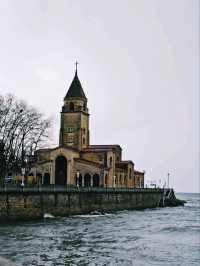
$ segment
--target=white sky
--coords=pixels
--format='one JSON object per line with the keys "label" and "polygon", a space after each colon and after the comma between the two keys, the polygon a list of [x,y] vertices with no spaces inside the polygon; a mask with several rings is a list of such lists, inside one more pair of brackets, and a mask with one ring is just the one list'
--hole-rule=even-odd
{"label": "white sky", "polygon": [[0,94],[13,93],[18,97],[37,107],[48,116],[52,116],[55,122],[54,135],[54,144],[58,144],[59,116],[65,95],[74,75],[74,61],[80,62],[78,73],[89,102],[91,144],[120,144],[123,149],[123,159],[133,159],[137,170],[146,170],[146,180],[166,180],[167,173],[170,172],[170,183],[176,191],[189,192],[195,192],[199,191],[199,79],[199,0],[92,0],[0,0]]}

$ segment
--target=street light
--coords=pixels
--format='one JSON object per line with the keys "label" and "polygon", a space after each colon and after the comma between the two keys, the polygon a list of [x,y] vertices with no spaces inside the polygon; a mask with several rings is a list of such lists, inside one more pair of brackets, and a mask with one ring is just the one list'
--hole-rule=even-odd
{"label": "street light", "polygon": [[22,174],[21,187],[24,187],[24,184],[26,172],[26,168],[28,160],[26,157],[25,159],[21,169]]}
{"label": "street light", "polygon": [[25,168],[23,168],[25,167],[21,168],[22,177],[21,182],[21,186],[23,189],[24,185],[24,181],[25,173]]}
{"label": "street light", "polygon": [[76,173],[77,179],[77,187],[79,187],[79,178],[80,174],[77,170],[77,175]]}
{"label": "street light", "polygon": [[169,189],[169,181],[170,173],[168,173],[167,176],[167,186]]}

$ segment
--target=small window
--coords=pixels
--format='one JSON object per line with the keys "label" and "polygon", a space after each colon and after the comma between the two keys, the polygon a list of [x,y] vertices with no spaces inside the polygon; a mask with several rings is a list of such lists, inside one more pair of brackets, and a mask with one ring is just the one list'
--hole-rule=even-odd
{"label": "small window", "polygon": [[86,132],[86,129],[84,127],[83,129],[83,134],[87,133]]}
{"label": "small window", "polygon": [[129,170],[129,179],[131,179],[132,171],[131,167]]}
{"label": "small window", "polygon": [[112,157],[110,157],[110,167],[112,167]]}
{"label": "small window", "polygon": [[85,138],[83,138],[83,144],[85,144]]}
{"label": "small window", "polygon": [[74,103],[72,102],[71,101],[69,107],[70,111],[74,111]]}
{"label": "small window", "polygon": [[76,130],[74,128],[70,127],[68,127],[67,130],[68,133],[72,133]]}
{"label": "small window", "polygon": [[83,107],[83,111],[86,111],[86,104],[84,103]]}

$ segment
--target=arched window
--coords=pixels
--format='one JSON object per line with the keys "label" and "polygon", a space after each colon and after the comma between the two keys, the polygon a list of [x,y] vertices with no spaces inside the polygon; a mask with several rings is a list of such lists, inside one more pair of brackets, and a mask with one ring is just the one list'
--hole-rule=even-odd
{"label": "arched window", "polygon": [[83,138],[83,144],[85,144],[85,138]]}
{"label": "arched window", "polygon": [[125,175],[124,179],[124,183],[126,187],[127,185],[127,177]]}
{"label": "arched window", "polygon": [[69,107],[70,111],[74,111],[74,103],[72,102],[70,102]]}
{"label": "arched window", "polygon": [[122,176],[120,175],[119,179],[119,183],[122,184]]}
{"label": "arched window", "polygon": [[84,186],[83,185],[82,180],[82,176],[79,172],[79,175],[76,174],[75,178],[76,182],[76,185],[80,187]]}
{"label": "arched window", "polygon": [[112,157],[110,157],[110,167],[112,167]]}
{"label": "arched window", "polygon": [[37,173],[37,184],[42,184],[42,174],[41,173]]}
{"label": "arched window", "polygon": [[50,183],[50,174],[49,173],[45,173],[43,177],[43,184],[45,185],[49,185]]}
{"label": "arched window", "polygon": [[106,173],[105,178],[105,185],[107,188],[108,182],[108,175]]}
{"label": "arched window", "polygon": [[131,179],[132,171],[131,167],[129,170],[129,179]]}
{"label": "arched window", "polygon": [[91,185],[91,178],[90,174],[86,173],[88,174],[85,174],[84,179],[84,187],[90,187]]}
{"label": "arched window", "polygon": [[99,187],[100,185],[100,178],[98,174],[94,174],[93,177],[93,187]]}

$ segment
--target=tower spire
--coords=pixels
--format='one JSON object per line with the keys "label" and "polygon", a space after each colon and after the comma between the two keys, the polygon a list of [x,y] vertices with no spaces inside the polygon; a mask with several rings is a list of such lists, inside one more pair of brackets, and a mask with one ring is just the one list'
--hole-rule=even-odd
{"label": "tower spire", "polygon": [[77,71],[78,65],[79,64],[76,60],[75,65],[75,75],[77,75]]}

